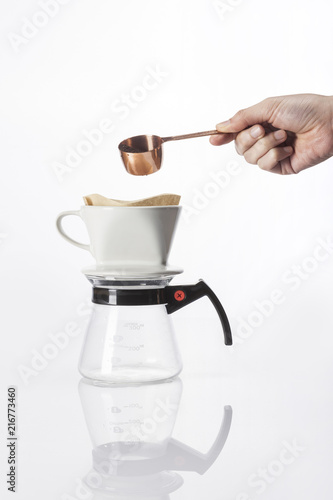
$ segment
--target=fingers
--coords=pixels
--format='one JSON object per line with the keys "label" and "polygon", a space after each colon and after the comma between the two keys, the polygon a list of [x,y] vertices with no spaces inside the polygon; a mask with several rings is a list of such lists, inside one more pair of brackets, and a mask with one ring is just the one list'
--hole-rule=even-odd
{"label": "fingers", "polygon": [[229,120],[225,122],[219,123],[216,127],[218,131],[225,132],[239,132],[257,123],[269,122],[275,110],[281,99],[276,97],[266,99],[255,105],[245,109],[239,111]]}
{"label": "fingers", "polygon": [[279,130],[266,134],[262,126],[257,125],[238,134],[235,141],[237,152],[242,155],[248,163],[254,164],[258,164],[258,160],[265,155],[272,149],[275,148],[286,140],[288,134],[283,130]]}
{"label": "fingers", "polygon": [[[293,148],[289,146],[280,146],[287,140],[287,131],[279,129],[268,133],[263,126],[258,123],[254,124],[249,128],[245,121],[246,112],[260,105],[257,105],[239,112],[230,121],[217,125],[217,129],[227,132],[210,137],[211,144],[216,145],[226,144],[234,140],[236,149],[239,154],[244,156],[245,160],[249,163],[258,165],[261,169],[272,172],[285,174],[294,173],[289,158],[293,153]],[[268,117],[264,118],[265,115],[257,115],[263,110],[257,109],[255,113],[252,113],[252,117],[259,117],[259,121],[263,122],[268,121]],[[233,131],[238,127],[235,124],[238,119],[239,123],[240,133]],[[273,101],[277,99],[274,98],[263,101],[267,109],[267,101]],[[244,125],[248,128],[243,129]],[[272,110],[273,104],[270,104]],[[242,118],[243,122],[239,119]]]}
{"label": "fingers", "polygon": [[256,125],[252,127],[243,131],[236,135],[235,144],[236,150],[238,154],[243,155],[255,145],[257,141],[265,136],[265,129],[260,125]]}
{"label": "fingers", "polygon": [[223,145],[229,143],[235,139],[236,135],[237,134],[218,134],[216,135],[210,136],[210,140],[209,138],[211,144],[217,146]]}
{"label": "fingers", "polygon": [[277,147],[280,145],[287,139],[287,133],[283,130],[278,130],[266,134],[264,129],[261,125],[256,125],[241,132],[236,136],[235,143],[236,149],[239,154],[244,156],[245,160],[251,164],[257,164],[261,169],[275,172],[282,168],[280,162],[281,162],[293,154],[293,148],[289,146],[283,147]]}
{"label": "fingers", "polygon": [[263,170],[276,172],[281,173],[295,173],[291,169],[290,171],[282,172],[281,167],[281,161],[284,165],[283,159],[284,160],[292,155],[294,149],[290,146],[282,147],[274,148],[269,151],[263,156],[258,160],[258,166]]}

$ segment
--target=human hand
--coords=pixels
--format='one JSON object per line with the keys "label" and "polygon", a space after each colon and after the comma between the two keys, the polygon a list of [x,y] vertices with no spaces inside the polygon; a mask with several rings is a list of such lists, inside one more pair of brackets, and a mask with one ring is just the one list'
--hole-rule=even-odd
{"label": "human hand", "polygon": [[237,152],[245,158],[247,162],[258,165],[261,169],[281,174],[293,174],[315,165],[333,156],[333,97],[310,94],[293,95],[268,98],[255,105],[237,112],[231,119],[216,126],[217,130],[226,134],[211,136],[209,141],[214,145],[226,144],[234,140]]}

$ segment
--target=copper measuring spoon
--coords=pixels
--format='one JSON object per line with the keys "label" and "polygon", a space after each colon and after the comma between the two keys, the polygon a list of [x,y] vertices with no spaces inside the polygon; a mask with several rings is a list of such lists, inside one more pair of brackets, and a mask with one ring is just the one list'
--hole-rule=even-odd
{"label": "copper measuring spoon", "polygon": [[216,130],[208,131],[188,134],[175,136],[163,137],[164,138],[154,135],[141,135],[129,138],[124,140],[118,145],[124,165],[128,173],[135,175],[147,175],[156,172],[161,168],[162,160],[162,144],[169,141],[179,140],[191,138],[215,135],[222,133]]}

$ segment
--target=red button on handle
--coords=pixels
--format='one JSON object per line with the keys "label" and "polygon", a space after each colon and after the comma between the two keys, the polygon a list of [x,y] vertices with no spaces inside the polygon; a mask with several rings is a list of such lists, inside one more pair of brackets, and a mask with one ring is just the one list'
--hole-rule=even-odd
{"label": "red button on handle", "polygon": [[174,297],[178,302],[179,300],[179,302],[184,300],[185,298],[185,292],[182,290],[178,290],[174,293]]}

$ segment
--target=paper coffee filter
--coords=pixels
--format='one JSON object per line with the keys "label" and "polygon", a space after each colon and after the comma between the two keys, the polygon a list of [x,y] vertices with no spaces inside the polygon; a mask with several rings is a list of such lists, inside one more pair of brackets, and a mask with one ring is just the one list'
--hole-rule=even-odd
{"label": "paper coffee filter", "polygon": [[134,206],[162,206],[179,205],[180,200],[181,196],[174,194],[163,194],[147,198],[136,200],[131,201],[119,200],[107,198],[99,194],[92,194],[83,197],[85,205],[94,206],[108,206],[119,207]]}

